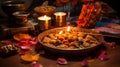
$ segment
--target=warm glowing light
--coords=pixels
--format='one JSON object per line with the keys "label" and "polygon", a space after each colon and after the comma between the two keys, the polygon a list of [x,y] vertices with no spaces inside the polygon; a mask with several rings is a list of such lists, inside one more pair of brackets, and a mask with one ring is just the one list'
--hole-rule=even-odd
{"label": "warm glowing light", "polygon": [[60,31],[59,34],[62,34],[63,32],[64,31]]}
{"label": "warm glowing light", "polygon": [[53,14],[56,16],[65,16],[67,14],[63,12],[57,12]]}
{"label": "warm glowing light", "polygon": [[40,22],[40,26],[44,28],[42,29],[49,29],[51,17],[45,15],[43,16],[38,17],[38,19]]}
{"label": "warm glowing light", "polygon": [[67,31],[70,32],[70,26],[68,26]]}
{"label": "warm glowing light", "polygon": [[54,13],[56,21],[56,25],[60,26],[64,26],[63,25],[66,21],[65,22],[66,17],[66,13],[64,12],[56,12]]}
{"label": "warm glowing light", "polygon": [[48,17],[45,15],[42,17],[46,19]]}
{"label": "warm glowing light", "polygon": [[37,20],[50,20],[51,18],[51,17],[45,15],[37,18],[39,19]]}

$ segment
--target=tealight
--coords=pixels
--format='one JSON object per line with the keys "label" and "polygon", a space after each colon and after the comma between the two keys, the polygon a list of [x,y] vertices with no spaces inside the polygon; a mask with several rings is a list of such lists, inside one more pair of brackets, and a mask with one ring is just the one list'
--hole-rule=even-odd
{"label": "tealight", "polygon": [[51,24],[51,17],[45,15],[43,16],[38,17],[38,22],[39,20],[38,24],[40,28],[40,30],[46,30],[50,28]]}
{"label": "tealight", "polygon": [[53,14],[55,15],[55,26],[60,27],[67,25],[66,24],[66,13],[64,12],[57,12]]}

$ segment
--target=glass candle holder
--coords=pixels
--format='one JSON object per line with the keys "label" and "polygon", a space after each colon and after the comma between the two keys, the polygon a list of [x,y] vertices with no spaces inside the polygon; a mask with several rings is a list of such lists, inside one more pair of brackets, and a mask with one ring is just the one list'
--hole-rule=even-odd
{"label": "glass candle holder", "polygon": [[55,26],[60,27],[66,26],[66,22],[67,24],[66,19],[66,13],[64,12],[56,12],[54,13],[55,19]]}
{"label": "glass candle holder", "polygon": [[51,25],[51,17],[45,15],[43,16],[38,17],[38,25],[41,31],[43,31],[49,29]]}

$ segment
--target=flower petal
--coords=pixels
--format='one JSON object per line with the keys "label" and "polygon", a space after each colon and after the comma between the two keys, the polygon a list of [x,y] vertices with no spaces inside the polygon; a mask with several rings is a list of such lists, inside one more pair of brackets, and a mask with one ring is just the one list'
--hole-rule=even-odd
{"label": "flower petal", "polygon": [[24,51],[20,51],[19,54],[22,55],[26,54],[26,52]]}
{"label": "flower petal", "polygon": [[82,67],[88,67],[88,61],[85,59],[82,61],[81,62]]}
{"label": "flower petal", "polygon": [[30,50],[30,47],[28,46],[21,46],[21,49],[26,50]]}
{"label": "flower petal", "polygon": [[29,44],[32,46],[37,44],[39,42],[33,41],[29,41]]}
{"label": "flower petal", "polygon": [[38,62],[34,61],[30,64],[34,65],[37,64],[37,63]]}
{"label": "flower petal", "polygon": [[34,64],[33,67],[43,67],[43,65],[36,63],[38,64]]}
{"label": "flower petal", "polygon": [[66,59],[64,58],[58,58],[57,61],[58,64],[67,64],[68,63]]}
{"label": "flower petal", "polygon": [[98,59],[103,60],[108,60],[109,58],[107,54],[106,50],[102,50],[99,56],[98,55]]}
{"label": "flower petal", "polygon": [[98,58],[101,60],[108,60],[109,58],[107,55],[103,54],[104,55],[100,55]]}
{"label": "flower petal", "polygon": [[21,46],[28,44],[28,40],[21,40],[19,43],[20,47]]}
{"label": "flower petal", "polygon": [[11,40],[4,40],[0,42],[7,44],[13,43],[11,41]]}

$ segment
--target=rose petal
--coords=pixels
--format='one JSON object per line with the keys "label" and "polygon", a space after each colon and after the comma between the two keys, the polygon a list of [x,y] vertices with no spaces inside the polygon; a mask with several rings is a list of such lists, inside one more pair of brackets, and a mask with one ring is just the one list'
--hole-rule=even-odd
{"label": "rose petal", "polygon": [[11,40],[4,40],[0,42],[7,44],[13,43],[11,41]]}
{"label": "rose petal", "polygon": [[106,50],[101,50],[101,52],[99,56],[98,55],[98,59],[103,60],[108,60],[109,58],[107,55],[107,54]]}
{"label": "rose petal", "polygon": [[30,64],[34,65],[37,64],[37,63],[38,62],[34,61]]}
{"label": "rose petal", "polygon": [[37,44],[39,42],[33,41],[29,41],[29,44],[32,46]]}
{"label": "rose petal", "polygon": [[109,58],[107,55],[103,54],[104,55],[100,55],[98,58],[101,60],[108,60]]}
{"label": "rose petal", "polygon": [[30,44],[35,45],[39,42],[38,41],[37,37],[32,37],[29,42]]}
{"label": "rose petal", "polygon": [[57,61],[58,64],[67,64],[68,63],[66,59],[64,58],[58,58]]}
{"label": "rose petal", "polygon": [[32,46],[36,45],[38,42],[37,37],[32,37],[31,39],[27,39],[23,40],[20,41],[20,45],[27,45],[25,44]]}
{"label": "rose petal", "polygon": [[21,49],[26,50],[30,50],[30,47],[28,46],[21,46]]}
{"label": "rose petal", "polygon": [[39,64],[34,64],[33,67],[43,67],[43,65]]}
{"label": "rose petal", "polygon": [[27,41],[20,41],[19,44],[19,46],[23,46],[27,44]]}
{"label": "rose petal", "polygon": [[87,59],[88,62],[94,62],[96,60],[94,59]]}
{"label": "rose petal", "polygon": [[26,54],[26,52],[24,51],[20,51],[19,54],[22,55]]}
{"label": "rose petal", "polygon": [[86,59],[82,61],[81,62],[82,67],[88,67],[88,62]]}

